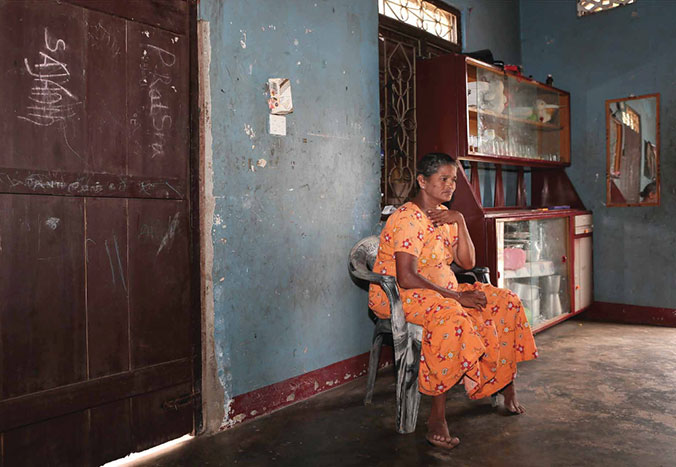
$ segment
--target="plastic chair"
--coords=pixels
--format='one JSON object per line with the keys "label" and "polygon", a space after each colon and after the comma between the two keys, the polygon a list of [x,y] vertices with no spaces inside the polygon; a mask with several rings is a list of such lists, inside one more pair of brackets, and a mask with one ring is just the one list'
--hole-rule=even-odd
{"label": "plastic chair", "polygon": [[[404,434],[413,432],[415,429],[421,394],[418,390],[418,375],[422,336],[422,326],[406,322],[398,287],[395,277],[372,272],[379,245],[379,236],[369,236],[356,243],[349,254],[349,271],[352,276],[365,281],[378,284],[383,288],[390,302],[391,319],[376,318],[367,374],[367,388],[364,404],[371,404],[383,338],[391,333],[394,347],[394,359],[396,374],[396,403],[397,407],[396,424],[396,432]],[[489,268],[476,267],[470,271],[459,270],[456,274],[459,282],[489,282]]]}

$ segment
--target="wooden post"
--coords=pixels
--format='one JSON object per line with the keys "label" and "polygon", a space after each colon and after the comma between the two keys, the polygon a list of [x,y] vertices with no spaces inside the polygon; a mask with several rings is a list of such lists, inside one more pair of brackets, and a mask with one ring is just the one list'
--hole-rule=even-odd
{"label": "wooden post", "polygon": [[502,168],[501,164],[496,164],[495,181],[495,186],[494,207],[502,207],[505,205],[504,192],[502,172]]}
{"label": "wooden post", "polygon": [[470,183],[472,190],[475,194],[478,200],[481,200],[481,193],[479,177],[478,170],[478,164],[475,160],[470,163]]}
{"label": "wooden post", "polygon": [[516,200],[515,205],[518,207],[527,207],[527,195],[525,183],[524,170],[523,166],[519,166],[517,172],[517,183]]}

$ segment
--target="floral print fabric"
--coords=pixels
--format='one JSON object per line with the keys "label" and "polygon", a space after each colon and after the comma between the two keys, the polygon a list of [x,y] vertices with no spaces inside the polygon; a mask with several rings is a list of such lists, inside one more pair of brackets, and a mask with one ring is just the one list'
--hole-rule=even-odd
{"label": "floral print fabric", "polygon": [[[458,291],[480,290],[486,294],[487,304],[483,310],[464,308],[455,300],[446,298],[431,289],[399,289],[407,321],[423,326],[422,352],[419,373],[419,390],[426,395],[437,395],[447,391],[465,374],[478,384],[470,393],[472,400],[487,397],[510,383],[516,374],[516,363],[538,357],[535,342],[520,300],[513,292],[481,283],[459,285],[450,267],[453,257],[453,247],[458,241],[456,224],[435,226],[415,203],[407,203],[390,216],[380,236],[379,251],[373,268],[374,272],[396,276],[395,252],[405,252],[417,257],[418,273],[439,286]],[[389,301],[380,286],[371,283],[369,294],[369,307],[381,318],[389,318]]]}

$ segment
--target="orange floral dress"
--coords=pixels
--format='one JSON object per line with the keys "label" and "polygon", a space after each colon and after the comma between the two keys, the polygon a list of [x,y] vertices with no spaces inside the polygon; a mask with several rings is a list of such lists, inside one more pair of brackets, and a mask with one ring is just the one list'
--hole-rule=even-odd
{"label": "orange floral dress", "polygon": [[[422,352],[419,371],[419,390],[426,395],[439,395],[457,383],[465,373],[478,384],[468,395],[474,400],[486,397],[503,388],[515,378],[518,362],[538,358],[536,345],[520,299],[513,292],[482,283],[458,284],[450,265],[453,260],[453,247],[458,241],[456,224],[435,227],[423,211],[415,203],[408,202],[390,216],[380,236],[379,251],[373,268],[374,272],[396,277],[395,252],[405,252],[417,257],[418,273],[439,286],[458,291],[479,290],[485,292],[487,303],[483,310],[462,307],[456,300],[446,298],[431,289],[399,289],[407,321],[423,326]],[[369,292],[369,306],[380,318],[388,318],[390,314],[388,298],[379,285],[371,284]]]}

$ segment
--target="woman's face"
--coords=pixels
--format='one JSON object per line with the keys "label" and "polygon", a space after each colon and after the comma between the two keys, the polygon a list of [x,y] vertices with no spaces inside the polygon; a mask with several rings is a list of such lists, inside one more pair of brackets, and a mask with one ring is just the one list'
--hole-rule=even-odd
{"label": "woman's face", "polygon": [[454,164],[440,166],[437,172],[427,178],[421,175],[418,178],[421,189],[426,195],[441,203],[450,201],[456,188],[457,174],[457,166]]}

